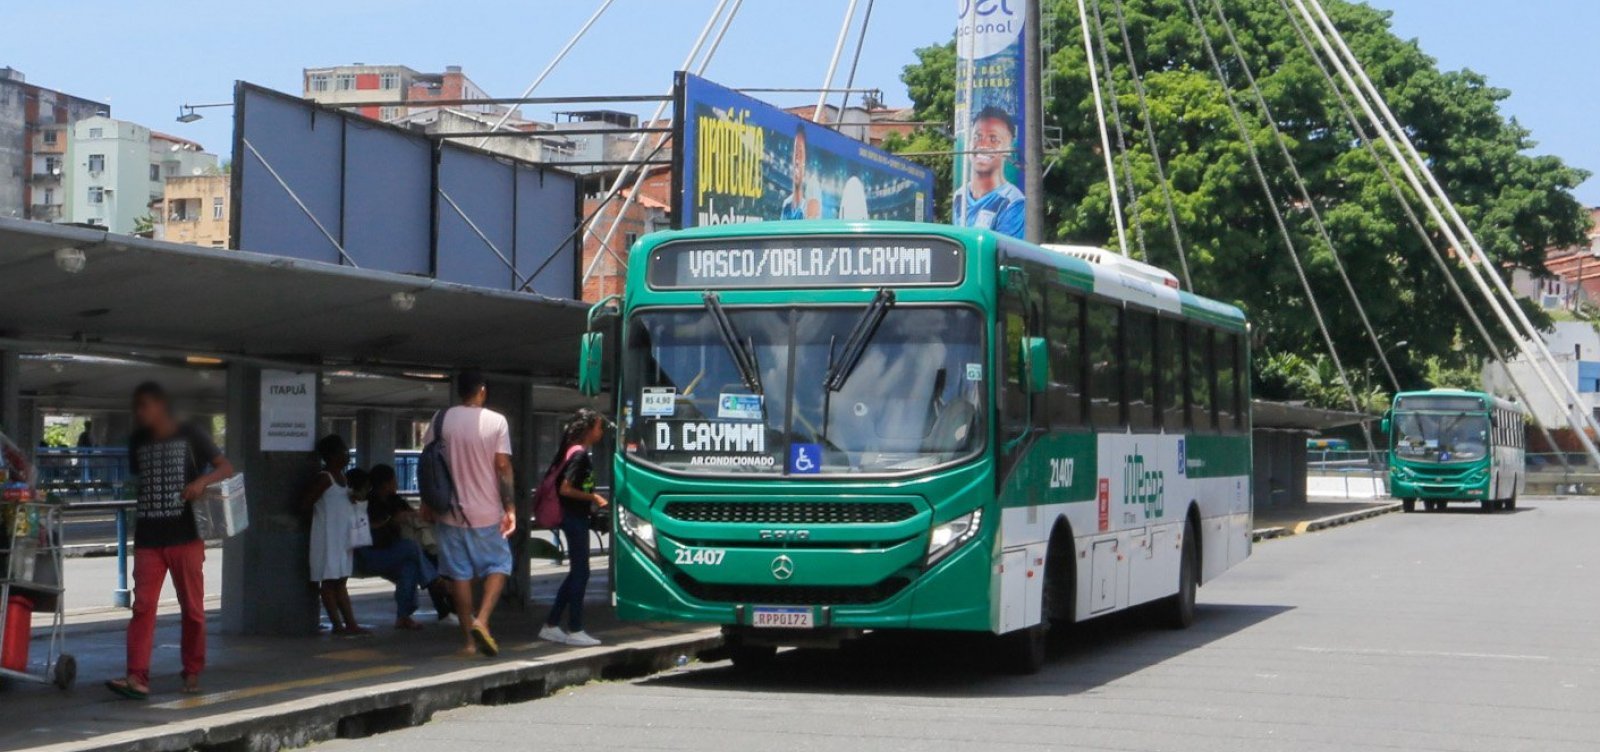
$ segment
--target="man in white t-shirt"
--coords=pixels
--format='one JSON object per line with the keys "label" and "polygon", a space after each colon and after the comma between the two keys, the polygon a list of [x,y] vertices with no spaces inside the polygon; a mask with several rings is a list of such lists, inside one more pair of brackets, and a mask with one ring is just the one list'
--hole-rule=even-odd
{"label": "man in white t-shirt", "polygon": [[[509,429],[506,417],[484,407],[488,390],[481,372],[465,370],[457,377],[457,405],[447,409],[440,422],[446,460],[449,466],[458,509],[435,519],[440,573],[451,580],[454,607],[466,641],[465,653],[474,651],[492,657],[499,649],[489,630],[489,620],[512,569],[512,556],[508,539],[516,525],[513,475]],[[483,599],[476,612],[473,608],[472,590],[475,580],[483,581]],[[423,443],[432,440],[431,425]]]}

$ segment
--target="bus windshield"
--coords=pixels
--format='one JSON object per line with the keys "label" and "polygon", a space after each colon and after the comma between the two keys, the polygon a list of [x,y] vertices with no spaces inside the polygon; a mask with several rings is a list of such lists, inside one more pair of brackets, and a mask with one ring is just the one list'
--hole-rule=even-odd
{"label": "bus windshield", "polygon": [[1396,455],[1409,460],[1428,462],[1456,462],[1480,459],[1486,455],[1489,442],[1489,418],[1482,413],[1429,413],[1397,412],[1394,433]]}
{"label": "bus windshield", "polygon": [[[859,332],[865,306],[814,308],[724,308],[728,331],[707,308],[644,311],[633,316],[627,326],[622,378],[625,451],[630,459],[685,473],[752,473],[782,475],[883,474],[917,471],[967,457],[981,449],[986,436],[983,329],[978,311],[963,307],[917,307],[898,305],[883,311],[878,326]],[[867,337],[853,368],[838,367],[852,333]],[[737,358],[753,358],[756,378],[744,378]],[[835,391],[824,386],[829,373],[836,375]]]}

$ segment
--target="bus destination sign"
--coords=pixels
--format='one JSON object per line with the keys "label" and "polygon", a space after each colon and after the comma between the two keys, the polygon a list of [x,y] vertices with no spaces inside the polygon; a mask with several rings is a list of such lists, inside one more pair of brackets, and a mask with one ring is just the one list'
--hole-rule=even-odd
{"label": "bus destination sign", "polygon": [[945,239],[926,237],[819,237],[791,236],[674,243],[666,244],[651,251],[647,279],[653,289],[720,289],[914,286],[947,286],[961,283],[964,271],[964,255],[959,245]]}

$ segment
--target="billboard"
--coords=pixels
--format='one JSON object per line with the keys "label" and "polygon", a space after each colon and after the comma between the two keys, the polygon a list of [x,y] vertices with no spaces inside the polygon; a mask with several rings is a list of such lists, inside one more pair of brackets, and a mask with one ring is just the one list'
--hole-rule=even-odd
{"label": "billboard", "polygon": [[577,298],[580,248],[569,238],[580,219],[580,193],[577,176],[547,166],[513,159],[453,143],[436,143],[425,135],[241,81],[236,85],[231,228],[233,248],[506,290],[525,289],[556,298]]}
{"label": "billboard", "polygon": [[674,214],[681,227],[791,219],[816,219],[932,221],[934,180],[932,170],[693,75],[679,72],[676,84],[676,108]]}
{"label": "billboard", "polygon": [[1020,187],[1023,182],[1024,128],[1024,0],[957,0],[958,15],[955,126],[955,158],[953,176],[952,224],[982,227],[1020,238],[1024,235],[1026,198]]}

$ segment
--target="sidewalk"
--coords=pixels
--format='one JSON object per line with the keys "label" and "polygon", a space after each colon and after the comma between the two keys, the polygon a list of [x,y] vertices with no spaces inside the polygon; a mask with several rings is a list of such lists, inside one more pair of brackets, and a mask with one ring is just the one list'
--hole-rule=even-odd
{"label": "sidewalk", "polygon": [[214,609],[208,640],[209,660],[202,695],[190,696],[179,693],[177,617],[164,613],[158,627],[150,700],[142,703],[118,699],[101,682],[123,674],[125,612],[88,611],[73,616],[65,649],[79,661],[79,684],[67,693],[44,685],[11,682],[0,687],[0,750],[188,749],[193,748],[271,750],[339,737],[350,738],[425,722],[435,711],[472,703],[494,704],[538,698],[563,687],[603,678],[640,675],[674,665],[680,655],[692,658],[721,643],[717,630],[617,622],[607,602],[606,562],[596,558],[588,599],[588,631],[606,643],[598,648],[578,649],[536,640],[537,628],[565,571],[547,564],[536,566],[532,605],[501,605],[492,624],[502,651],[497,659],[457,656],[463,641],[455,621],[437,622],[430,610],[417,616],[429,626],[420,632],[393,630],[392,590],[367,584],[355,598],[359,620],[375,632],[371,637],[260,638],[218,634]]}
{"label": "sidewalk", "polygon": [[1325,499],[1312,498],[1304,505],[1255,511],[1254,521],[1253,540],[1259,541],[1317,531],[1350,523],[1399,510],[1401,505],[1392,499],[1375,499],[1367,501],[1353,501],[1345,498]]}

